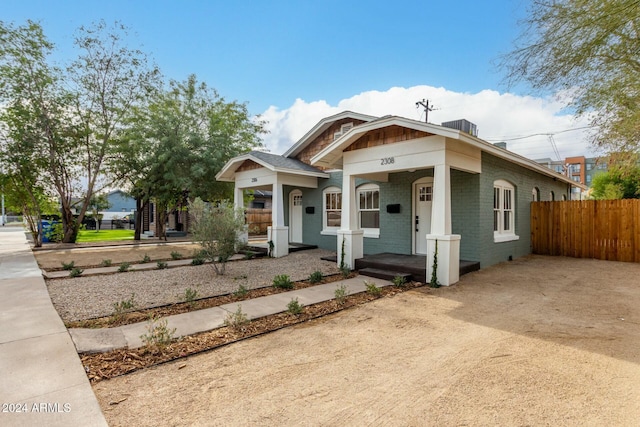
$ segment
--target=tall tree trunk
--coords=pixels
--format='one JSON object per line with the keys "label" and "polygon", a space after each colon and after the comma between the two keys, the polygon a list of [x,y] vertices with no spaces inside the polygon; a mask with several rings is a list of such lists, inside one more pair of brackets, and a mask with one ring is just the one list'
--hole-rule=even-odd
{"label": "tall tree trunk", "polygon": [[135,223],[134,240],[141,240],[142,229],[143,219],[143,212],[147,207],[149,203],[148,201],[145,201],[141,198],[136,198],[136,212]]}

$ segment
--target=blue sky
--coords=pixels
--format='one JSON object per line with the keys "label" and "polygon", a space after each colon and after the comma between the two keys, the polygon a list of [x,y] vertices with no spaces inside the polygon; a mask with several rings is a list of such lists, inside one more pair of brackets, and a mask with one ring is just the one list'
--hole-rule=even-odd
{"label": "blue sky", "polygon": [[[508,88],[501,84],[503,74],[494,66],[501,54],[509,51],[519,31],[518,21],[526,15],[526,0],[460,1],[454,2],[397,0],[393,2],[369,1],[108,1],[29,1],[3,0],[1,20],[20,24],[29,19],[42,23],[46,35],[59,47],[58,59],[74,56],[72,38],[77,27],[103,19],[108,23],[119,20],[135,32],[134,40],[154,59],[166,78],[181,80],[194,73],[228,100],[247,101],[251,114],[260,114],[270,122],[266,144],[274,152],[282,152],[324,116],[346,109],[372,114],[396,114],[418,119],[424,118],[415,108],[416,101],[427,97],[439,109],[428,116],[435,123],[464,117],[479,124],[480,137],[504,139],[536,132],[556,132],[586,124],[573,121],[547,93],[530,98],[527,86]],[[547,139],[543,137],[536,140],[514,140],[514,146],[530,157],[553,157]],[[562,156],[576,155],[585,150],[583,138],[569,132],[556,137]],[[507,117],[521,107],[518,119]]]}

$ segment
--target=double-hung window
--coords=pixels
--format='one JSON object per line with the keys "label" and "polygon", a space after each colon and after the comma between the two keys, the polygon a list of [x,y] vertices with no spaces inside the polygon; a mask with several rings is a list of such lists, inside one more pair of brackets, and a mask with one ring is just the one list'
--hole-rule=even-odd
{"label": "double-hung window", "polygon": [[323,227],[322,234],[334,234],[340,228],[341,224],[342,196],[341,188],[335,187],[329,187],[323,191]]}
{"label": "double-hung window", "polygon": [[520,239],[515,233],[515,188],[509,182],[502,180],[498,180],[494,182],[493,195],[493,208],[494,242],[502,242]]}
{"label": "double-hung window", "polygon": [[357,190],[359,227],[364,230],[365,237],[379,237],[380,219],[380,211],[379,188],[376,184],[366,184],[361,186]]}

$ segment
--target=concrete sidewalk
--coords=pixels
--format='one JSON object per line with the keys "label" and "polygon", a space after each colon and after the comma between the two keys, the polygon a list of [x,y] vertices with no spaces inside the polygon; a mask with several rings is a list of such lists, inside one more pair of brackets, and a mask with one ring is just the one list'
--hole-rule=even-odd
{"label": "concrete sidewalk", "polygon": [[[179,337],[215,329],[223,326],[227,315],[236,312],[239,305],[250,320],[286,311],[288,302],[297,297],[300,304],[309,305],[334,299],[336,288],[344,284],[349,295],[366,291],[365,281],[374,283],[379,287],[390,286],[391,282],[370,277],[361,276],[345,280],[257,298],[244,301],[167,317],[168,328],[176,328],[175,336]],[[90,329],[69,329],[78,352],[104,352],[123,347],[133,348],[140,347],[144,344],[139,336],[147,333],[147,322],[143,322],[114,328]]]}
{"label": "concrete sidewalk", "polygon": [[0,389],[0,426],[32,426],[36,425],[57,426],[107,426],[106,422],[69,334],[51,302],[43,277],[27,242],[23,227],[0,227],[0,371],[2,375],[2,385]]}

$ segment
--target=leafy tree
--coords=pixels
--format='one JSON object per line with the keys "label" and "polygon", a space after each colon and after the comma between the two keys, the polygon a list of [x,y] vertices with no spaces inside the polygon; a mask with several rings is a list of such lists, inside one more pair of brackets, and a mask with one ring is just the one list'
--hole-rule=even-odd
{"label": "leafy tree", "polygon": [[[147,107],[135,108],[135,114],[122,136],[119,146],[120,159],[117,166],[120,176],[128,179],[133,188],[131,192],[142,206],[152,198],[156,201],[158,236],[163,237],[167,209],[186,209],[189,200],[198,197],[208,200],[219,200],[231,197],[232,189],[227,183],[217,182],[214,177],[228,159],[260,145],[259,135],[264,132],[264,123],[250,118],[245,104],[226,101],[204,83],[198,81],[192,74],[185,82],[171,81],[168,90],[158,93]],[[136,236],[140,233],[136,223]]]}
{"label": "leafy tree", "polygon": [[640,198],[640,168],[637,166],[633,169],[615,167],[608,171],[596,175],[593,179],[591,187],[591,197],[596,200]]}
{"label": "leafy tree", "polygon": [[238,247],[241,243],[240,235],[246,228],[243,212],[223,202],[216,206],[212,206],[204,202],[200,198],[196,198],[193,202],[189,203],[189,210],[193,219],[192,233],[194,240],[201,245],[207,258],[212,261],[216,274],[221,275],[225,273],[226,262],[235,254]]}
{"label": "leafy tree", "polygon": [[502,66],[507,70],[507,80],[510,84],[525,80],[536,89],[547,89],[568,94],[567,105],[575,110],[578,115],[587,115],[592,118],[592,124],[600,128],[593,142],[611,152],[637,153],[640,141],[640,45],[640,0],[613,0],[603,1],[581,0],[532,0],[528,16],[514,50],[503,58]]}
{"label": "leafy tree", "polygon": [[[7,105],[0,119],[5,123],[12,151],[29,160],[30,165],[38,170],[38,183],[56,192],[60,201],[64,242],[74,242],[78,227],[89,207],[92,195],[98,188],[100,178],[104,176],[104,166],[112,157],[114,136],[121,126],[131,106],[148,95],[157,80],[157,70],[148,68],[145,57],[141,52],[124,47],[123,40],[127,30],[120,26],[109,28],[102,22],[92,27],[81,27],[74,42],[81,52],[78,58],[65,72],[48,64],[48,58],[55,47],[46,38],[39,24],[29,21],[26,25],[17,27],[0,22],[0,100]],[[72,198],[83,195],[77,222],[72,211]]]}

